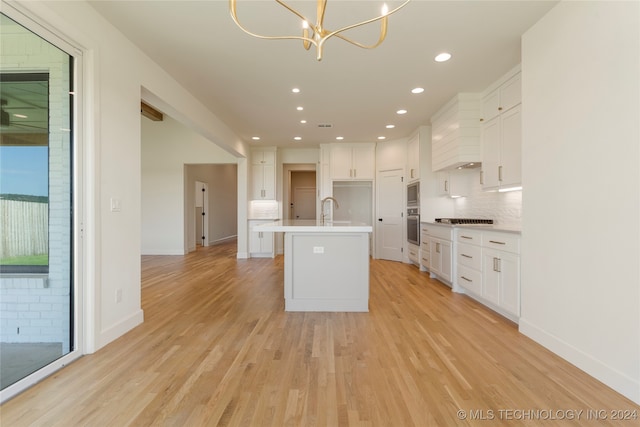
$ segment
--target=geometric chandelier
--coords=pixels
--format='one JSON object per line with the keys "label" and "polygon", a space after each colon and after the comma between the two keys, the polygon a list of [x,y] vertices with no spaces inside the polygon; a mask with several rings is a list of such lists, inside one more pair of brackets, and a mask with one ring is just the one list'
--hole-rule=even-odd
{"label": "geometric chandelier", "polygon": [[[324,18],[327,0],[317,0],[317,14],[316,23],[314,24],[300,13],[289,6],[281,0],[274,0],[278,3],[297,16],[302,20],[302,36],[266,36],[256,34],[248,30],[241,25],[238,19],[236,9],[236,0],[229,0],[229,4],[231,16],[238,27],[251,36],[259,38],[272,40],[295,39],[301,40],[305,49],[309,50],[311,45],[315,45],[317,52],[316,60],[321,61],[322,59],[324,43],[330,38],[334,36],[361,48],[368,49],[373,49],[382,43],[386,37],[388,21],[388,16],[394,13],[410,2],[407,0],[402,4],[393,10],[389,11],[386,5],[383,5],[380,16],[347,26],[333,31],[329,30],[324,27]],[[374,22],[381,21],[381,29],[379,39],[375,44],[369,45],[365,45],[345,37],[342,33],[347,30]]]}

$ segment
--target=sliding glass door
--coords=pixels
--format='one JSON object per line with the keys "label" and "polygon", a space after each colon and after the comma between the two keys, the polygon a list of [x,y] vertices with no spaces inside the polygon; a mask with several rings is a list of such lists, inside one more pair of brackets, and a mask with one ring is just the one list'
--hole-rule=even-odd
{"label": "sliding glass door", "polygon": [[0,14],[0,97],[1,101],[0,158],[0,390],[10,389],[76,349],[74,309],[75,301],[73,242],[74,170],[73,135],[74,57],[29,30],[4,14]]}

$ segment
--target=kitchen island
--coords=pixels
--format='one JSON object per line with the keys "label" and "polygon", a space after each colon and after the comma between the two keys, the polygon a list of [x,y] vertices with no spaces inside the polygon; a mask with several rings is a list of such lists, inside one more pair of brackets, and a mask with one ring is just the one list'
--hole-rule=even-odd
{"label": "kitchen island", "polygon": [[256,226],[255,230],[265,232],[284,232],[284,255],[285,259],[284,280],[285,311],[368,312],[369,288],[369,235],[372,231],[372,226],[366,224],[346,221],[328,221],[324,223],[314,220],[284,220]]}

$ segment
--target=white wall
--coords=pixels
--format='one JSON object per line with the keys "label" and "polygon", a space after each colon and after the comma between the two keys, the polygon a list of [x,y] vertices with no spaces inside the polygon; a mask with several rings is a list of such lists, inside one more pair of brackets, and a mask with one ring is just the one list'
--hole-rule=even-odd
{"label": "white wall", "polygon": [[[85,352],[92,352],[123,334],[143,321],[140,299],[141,186],[140,101],[141,97],[214,143],[238,157],[239,193],[246,196],[246,147],[237,136],[193,96],[107,22],[85,1],[63,2],[25,1],[14,3],[18,8],[58,34],[82,52],[84,69],[82,94],[84,121],[83,133],[84,177],[84,231],[86,250],[84,258],[85,332]],[[122,208],[120,212],[110,212],[110,198],[120,198]],[[246,250],[246,230],[242,233],[245,241],[239,241],[239,251]],[[119,288],[122,292],[122,301],[116,304],[114,296]]]}
{"label": "white wall", "polygon": [[640,404],[640,208],[639,142],[640,138],[640,2],[561,2],[523,36],[522,63],[523,151],[522,316],[520,322],[521,331],[634,401]]}
{"label": "white wall", "polygon": [[[236,163],[236,158],[224,150],[165,114],[163,121],[153,121],[141,117],[142,160],[141,164],[142,186],[142,230],[141,247],[142,254],[182,255],[188,252],[191,246],[195,248],[195,229],[190,237],[187,232],[187,228],[194,228],[195,224],[192,217],[187,217],[186,211],[194,202],[193,194],[185,189],[194,189],[194,184],[187,188],[185,177],[185,164]],[[209,188],[212,193],[220,183],[209,182]],[[236,187],[234,178],[233,183],[234,195]],[[233,212],[238,212],[235,206]]]}

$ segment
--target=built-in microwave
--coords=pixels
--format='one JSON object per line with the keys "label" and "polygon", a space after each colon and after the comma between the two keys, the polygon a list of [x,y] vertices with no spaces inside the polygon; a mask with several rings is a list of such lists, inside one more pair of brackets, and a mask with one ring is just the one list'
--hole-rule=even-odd
{"label": "built-in microwave", "polygon": [[414,182],[407,185],[407,207],[419,207],[420,201],[420,191],[419,182]]}

